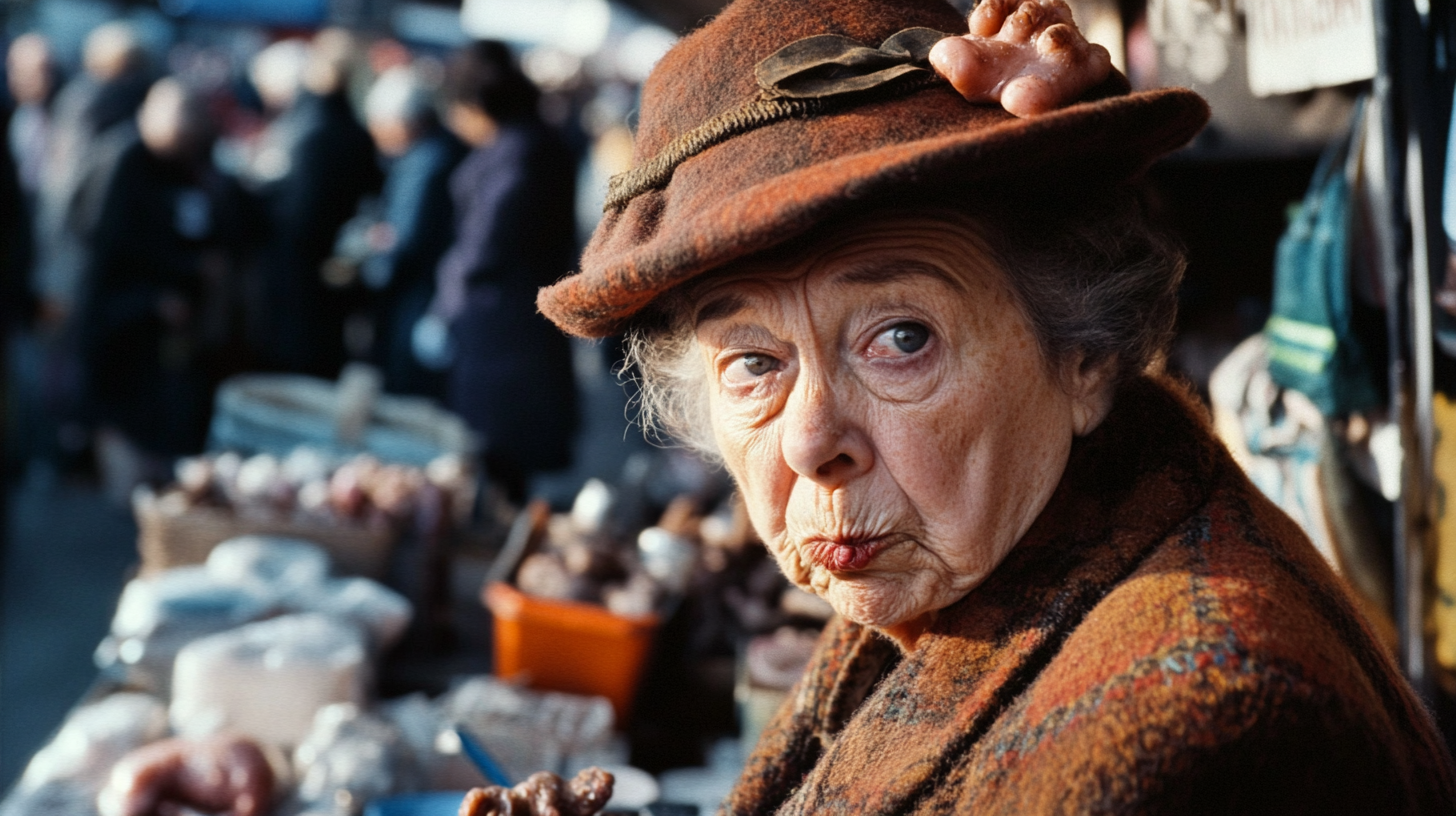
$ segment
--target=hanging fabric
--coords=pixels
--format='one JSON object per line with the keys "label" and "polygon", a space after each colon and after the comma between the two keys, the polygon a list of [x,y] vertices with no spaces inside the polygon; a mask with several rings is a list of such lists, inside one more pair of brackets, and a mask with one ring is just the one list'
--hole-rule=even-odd
{"label": "hanging fabric", "polygon": [[[1394,655],[1399,640],[1392,615],[1391,573],[1388,554],[1378,543],[1377,524],[1370,504],[1361,497],[1372,486],[1387,498],[1399,488],[1401,457],[1398,427],[1388,422],[1373,422],[1365,417],[1352,417],[1349,422],[1330,420],[1300,392],[1279,387],[1269,376],[1269,337],[1257,334],[1244,340],[1214,369],[1208,384],[1215,430],[1253,483],[1304,530],[1314,547],[1345,582],[1381,640]],[[1358,443],[1349,438],[1356,421],[1365,431]]]}
{"label": "hanging fabric", "polygon": [[1264,330],[1270,346],[1270,373],[1277,385],[1304,393],[1326,416],[1339,416],[1376,407],[1380,399],[1373,368],[1353,329],[1350,284],[1351,179],[1359,158],[1358,134],[1362,133],[1365,104],[1359,104],[1346,134],[1324,150],[1305,198],[1298,207],[1276,251],[1272,313]]}
{"label": "hanging fabric", "polygon": [[[1447,315],[1456,316],[1456,122],[1449,128],[1445,167],[1443,177],[1442,216],[1441,221],[1447,249],[1444,280],[1434,295],[1435,302]],[[1438,328],[1438,340],[1443,351],[1456,357],[1456,338],[1442,336]],[[1453,111],[1456,111],[1456,101],[1453,101]]]}

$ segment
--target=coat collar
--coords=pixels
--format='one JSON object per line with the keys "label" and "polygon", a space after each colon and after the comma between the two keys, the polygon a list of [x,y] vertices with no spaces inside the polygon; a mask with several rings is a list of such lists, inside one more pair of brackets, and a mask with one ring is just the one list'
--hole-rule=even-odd
{"label": "coat collar", "polygon": [[[1006,706],[1035,679],[1066,637],[1114,586],[1127,577],[1168,533],[1208,499],[1215,476],[1228,460],[1208,430],[1202,407],[1171,382],[1142,379],[1122,389],[1116,408],[1097,431],[1076,443],[1065,474],[1046,509],[1001,566],[980,587],[942,613],[930,630],[864,699],[894,648],[864,627],[841,623],[828,634],[812,675],[805,678],[795,703],[797,728],[814,730],[823,757],[801,753],[803,782],[779,813],[899,812],[926,793],[987,730]],[[772,810],[776,802],[735,798],[729,802],[732,812]]]}

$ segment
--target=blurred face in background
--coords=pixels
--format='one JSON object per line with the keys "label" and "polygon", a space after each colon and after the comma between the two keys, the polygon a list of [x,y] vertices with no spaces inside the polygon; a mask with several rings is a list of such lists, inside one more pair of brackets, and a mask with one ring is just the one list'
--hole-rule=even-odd
{"label": "blurred face in background", "polygon": [[456,101],[451,103],[447,111],[447,123],[451,131],[464,142],[473,147],[480,147],[489,143],[493,140],[497,131],[497,125],[494,119],[481,107]]}
{"label": "blurred face in background", "polygon": [[330,28],[320,32],[311,43],[308,62],[302,74],[302,84],[308,91],[321,96],[327,96],[344,90],[348,83],[352,66],[357,58],[357,42],[353,35],[344,29]]}
{"label": "blurred face in background", "polygon": [[209,140],[209,126],[206,113],[200,100],[175,80],[165,78],[153,86],[138,114],[138,127],[142,141],[150,152],[166,161],[181,161],[197,159],[205,153]]}
{"label": "blurred face in background", "polygon": [[12,44],[7,56],[7,79],[10,92],[17,103],[22,105],[43,104],[50,97],[55,85],[55,66],[52,53],[47,41],[39,35],[27,34],[16,39]]}
{"label": "blurred face in background", "polygon": [[380,153],[390,157],[398,157],[407,152],[430,125],[435,116],[434,97],[430,90],[409,66],[399,66],[385,71],[374,83],[364,103],[366,125]]}
{"label": "blurred face in background", "polygon": [[407,152],[417,137],[415,129],[408,122],[397,119],[371,119],[368,123],[368,129],[380,153],[392,158],[400,156]]}
{"label": "blurred face in background", "polygon": [[84,49],[83,59],[86,72],[96,79],[103,82],[113,81],[134,70],[141,68],[145,60],[145,52],[133,29],[125,23],[117,22],[98,26],[87,38]]}
{"label": "blurred face in background", "polygon": [[303,74],[309,58],[309,46],[298,40],[291,39],[276,42],[259,52],[252,61],[249,72],[250,78],[264,105],[269,111],[276,113],[290,108],[296,101],[301,84]]}

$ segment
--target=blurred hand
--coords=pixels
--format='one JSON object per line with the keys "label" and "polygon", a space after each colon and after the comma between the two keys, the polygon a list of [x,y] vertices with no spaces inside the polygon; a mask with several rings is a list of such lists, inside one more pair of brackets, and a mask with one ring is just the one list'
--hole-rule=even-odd
{"label": "blurred hand", "polygon": [[969,35],[944,39],[935,45],[930,54],[931,65],[971,102],[998,102],[1009,112],[1021,117],[1046,112],[1070,103],[1107,78],[1111,69],[1110,55],[1103,46],[1088,43],[1073,22],[1071,10],[1063,0],[983,0],[969,16]]}
{"label": "blurred hand", "polygon": [[603,809],[611,797],[615,780],[610,773],[594,767],[582,771],[568,783],[555,774],[547,772],[537,773],[512,788],[492,786],[470,790],[462,802],[458,816],[593,816]]}
{"label": "blurred hand", "polygon": [[270,808],[274,784],[272,769],[258,745],[243,737],[220,735],[203,740],[171,739],[151,744],[130,753],[114,767],[106,787],[98,797],[98,808],[103,816],[172,816],[185,807],[205,813],[238,816],[265,816]]}

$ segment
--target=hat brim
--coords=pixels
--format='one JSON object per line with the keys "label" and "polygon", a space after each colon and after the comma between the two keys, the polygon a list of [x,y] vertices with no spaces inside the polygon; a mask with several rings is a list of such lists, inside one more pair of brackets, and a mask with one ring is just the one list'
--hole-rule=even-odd
{"label": "hat brim", "polygon": [[[950,189],[983,206],[1002,196],[1050,195],[1114,184],[1138,176],[1156,159],[1184,145],[1205,125],[1210,112],[1202,97],[1181,87],[1127,94],[1076,104],[1038,116],[1017,119],[997,107],[970,105],[948,88],[934,88],[905,99],[875,103],[830,116],[784,122],[731,139],[681,164],[667,188],[637,197],[624,210],[606,215],[583,256],[581,271],[541,290],[537,307],[566,332],[585,338],[620,334],[636,315],[664,292],[705,272],[784,243],[852,208],[925,190],[928,196]],[[846,142],[870,147],[824,157]],[[861,138],[845,140],[846,129]]]}

